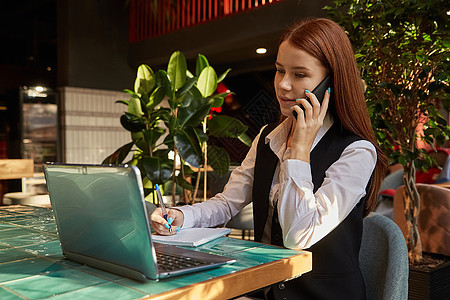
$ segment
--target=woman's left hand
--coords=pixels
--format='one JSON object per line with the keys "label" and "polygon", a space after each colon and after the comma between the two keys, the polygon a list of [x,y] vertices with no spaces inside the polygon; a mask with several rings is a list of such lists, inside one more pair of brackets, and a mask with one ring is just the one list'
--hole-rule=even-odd
{"label": "woman's left hand", "polygon": [[298,159],[310,163],[310,153],[313,143],[318,132],[323,123],[328,107],[330,96],[328,89],[325,93],[323,101],[321,106],[314,93],[306,92],[307,97],[311,99],[311,103],[305,98],[297,99],[297,103],[303,106],[304,110],[298,105],[293,106],[291,109],[297,111],[297,119],[293,121],[291,132],[288,141],[288,147],[291,147],[291,159]]}

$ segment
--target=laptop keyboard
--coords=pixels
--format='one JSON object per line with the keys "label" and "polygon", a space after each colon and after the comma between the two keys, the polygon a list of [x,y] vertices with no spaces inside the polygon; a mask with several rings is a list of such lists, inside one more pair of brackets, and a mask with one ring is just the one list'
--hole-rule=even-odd
{"label": "laptop keyboard", "polygon": [[192,258],[184,256],[168,253],[166,253],[156,250],[156,254],[157,258],[158,266],[160,270],[165,270],[170,271],[184,269],[204,265],[211,264],[208,262],[202,261]]}

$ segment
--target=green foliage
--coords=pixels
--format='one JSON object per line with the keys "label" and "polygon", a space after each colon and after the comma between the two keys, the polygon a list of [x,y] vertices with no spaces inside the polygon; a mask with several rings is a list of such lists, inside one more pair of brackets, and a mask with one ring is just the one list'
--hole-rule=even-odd
{"label": "green foliage", "polygon": [[[422,250],[417,225],[420,197],[415,184],[415,170],[419,168],[426,170],[434,162],[424,149],[417,149],[416,144],[418,139],[433,147],[444,144],[449,138],[449,128],[439,111],[448,112],[449,102],[449,46],[448,0],[392,0],[388,1],[368,0],[333,0],[334,7],[325,7],[330,17],[338,23],[346,30],[355,50],[355,57],[362,72],[362,76],[365,82],[367,103],[378,142],[393,163],[397,162],[403,165],[405,192],[404,201],[408,232],[406,233],[410,262],[415,263],[421,260]],[[423,126],[423,134],[417,135],[416,130],[419,124]]]}
{"label": "green foliage", "polygon": [[[230,70],[228,70],[218,77],[214,69],[210,66],[206,57],[200,54],[197,59],[195,76],[187,70],[187,64],[185,56],[177,50],[171,56],[168,63],[167,70],[159,70],[155,72],[147,65],[142,65],[138,67],[134,90],[123,90],[131,99],[116,101],[127,106],[127,111],[121,116],[120,121],[123,127],[130,132],[132,141],[121,147],[102,162],[106,164],[119,164],[123,163],[129,152],[133,152],[133,158],[126,163],[138,166],[143,176],[146,194],[151,193],[153,184],[163,184],[171,180],[172,184],[176,184],[187,190],[193,190],[192,184],[183,176],[192,173],[189,168],[185,168],[185,164],[198,168],[204,167],[204,147],[209,135],[220,137],[232,137],[237,138],[249,146],[251,141],[245,133],[247,127],[238,120],[227,116],[213,116],[209,130],[207,121],[211,107],[218,107],[222,105],[225,97],[230,93],[215,94],[218,82],[224,79]],[[218,174],[223,174],[228,171],[230,160],[228,153],[220,147],[210,146],[208,153],[208,163]],[[178,172],[173,158],[168,155],[171,151],[181,156],[182,172]],[[164,100],[168,102],[168,107],[161,107]],[[203,128],[207,129],[205,133]]]}
{"label": "green foliage", "polygon": [[[417,168],[429,168],[431,160],[427,159],[423,150],[415,149],[416,140],[421,139],[432,146],[445,144],[449,137],[449,128],[439,111],[447,111],[449,107],[449,46],[450,42],[448,15],[448,2],[443,0],[429,0],[425,1],[407,0],[378,1],[374,0],[333,0],[334,5],[325,7],[329,17],[338,23],[346,30],[355,50],[355,55],[366,85],[366,97],[373,125],[380,144],[392,162],[398,162],[404,165],[415,162]],[[424,137],[418,137],[414,131],[419,123],[424,123]]]}

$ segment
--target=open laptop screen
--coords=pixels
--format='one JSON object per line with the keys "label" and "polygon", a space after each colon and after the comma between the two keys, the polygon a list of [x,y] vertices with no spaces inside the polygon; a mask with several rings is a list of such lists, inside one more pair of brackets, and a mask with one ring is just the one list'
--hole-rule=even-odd
{"label": "open laptop screen", "polygon": [[44,168],[51,201],[57,223],[59,236],[63,253],[68,257],[76,256],[76,260],[87,258],[91,263],[96,260],[100,263],[112,264],[135,270],[152,279],[158,278],[155,254],[150,237],[149,223],[145,213],[143,192],[139,169],[134,166],[108,166],[53,164],[45,164]]}

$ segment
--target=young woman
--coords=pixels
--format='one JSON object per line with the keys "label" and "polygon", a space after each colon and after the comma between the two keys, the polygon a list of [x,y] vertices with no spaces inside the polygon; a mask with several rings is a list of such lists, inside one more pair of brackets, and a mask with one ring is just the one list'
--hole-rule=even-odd
{"label": "young woman", "polygon": [[[239,168],[234,170],[223,192],[202,203],[169,210],[171,226],[187,228],[192,227],[210,227],[224,225],[245,206],[253,201],[255,240],[295,249],[309,249],[313,255],[313,266],[312,271],[296,279],[272,286],[265,297],[273,299],[365,299],[365,287],[358,261],[362,233],[363,219],[374,207],[378,190],[385,171],[386,159],[377,146],[365,102],[363,88],[350,42],[344,31],[335,22],[325,19],[304,19],[290,27],[281,37],[276,62],[275,89],[282,116],[280,123],[266,125],[255,139],[249,152]],[[162,234],[168,234],[168,222],[161,217],[161,212],[158,208],[151,216],[153,229]],[[327,76],[331,76],[332,81],[320,104],[316,96],[310,92]],[[297,117],[292,116],[295,110]]]}

